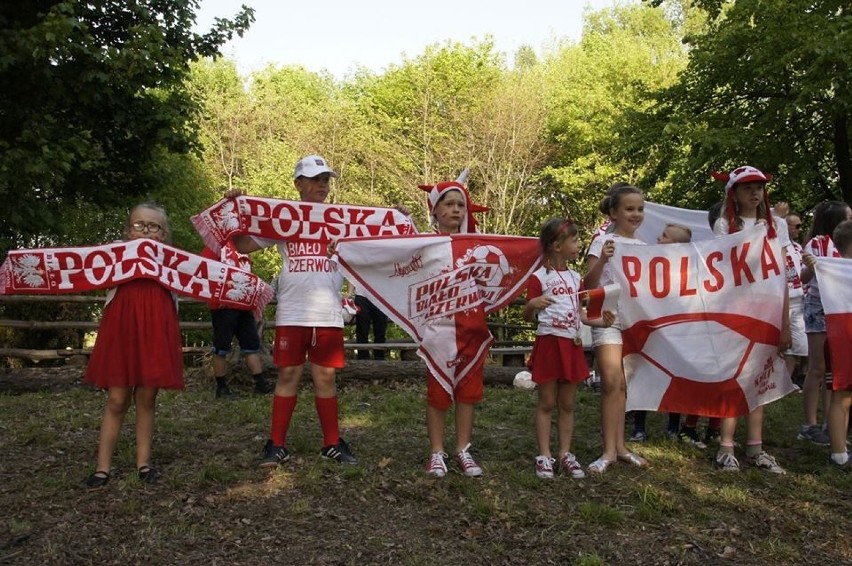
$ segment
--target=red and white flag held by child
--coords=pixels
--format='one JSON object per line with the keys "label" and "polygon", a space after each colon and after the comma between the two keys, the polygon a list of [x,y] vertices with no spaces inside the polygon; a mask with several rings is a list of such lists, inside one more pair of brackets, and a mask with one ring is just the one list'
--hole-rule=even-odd
{"label": "red and white flag held by child", "polygon": [[827,337],[833,375],[833,382],[832,386],[834,390],[852,390],[852,260],[843,258],[819,257],[816,263],[815,268],[820,290],[820,296],[825,313]]}
{"label": "red and white flag held by child", "polygon": [[540,265],[541,253],[537,238],[475,234],[425,235],[340,240],[336,247],[338,266],[345,276],[357,286],[359,292],[376,304],[420,345],[418,353],[448,393],[469,373],[482,365],[493,339],[486,325],[486,315],[503,307],[517,297],[525,288],[527,280]]}
{"label": "red and white flag held by child", "polygon": [[769,239],[764,225],[722,237],[694,243],[647,246],[620,246],[610,260],[619,267],[615,272],[622,289],[618,315],[623,329],[625,371],[628,378],[627,410],[649,410],[726,417],[744,415],[759,406],[778,399],[795,390],[778,349],[784,304],[785,276],[785,257],[777,239]]}
{"label": "red and white flag held by child", "polygon": [[602,318],[603,312],[608,311],[615,313],[617,309],[618,300],[622,291],[618,284],[611,284],[603,287],[594,288],[584,292],[586,296],[586,313],[589,320],[594,320]]}
{"label": "red and white flag held by child", "polygon": [[295,240],[327,243],[345,237],[360,237],[402,235],[417,232],[411,219],[396,209],[349,205],[302,202],[247,196],[240,196],[233,198],[223,199],[190,219],[207,247],[216,252],[233,235],[247,235],[282,241]]}
{"label": "red and white flag held by child", "polygon": [[273,289],[255,275],[217,261],[192,254],[150,239],[137,239],[90,247],[12,250],[0,268],[0,294],[53,294],[76,293],[114,287],[131,279],[142,278],[152,279],[174,292],[203,301],[214,301],[225,307],[259,312],[273,297]]}

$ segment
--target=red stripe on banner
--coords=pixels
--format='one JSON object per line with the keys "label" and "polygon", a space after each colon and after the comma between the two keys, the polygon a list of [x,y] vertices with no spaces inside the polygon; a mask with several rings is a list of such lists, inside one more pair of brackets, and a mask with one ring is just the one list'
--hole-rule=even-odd
{"label": "red stripe on banner", "polygon": [[688,407],[690,414],[713,417],[736,417],[750,413],[748,402],[740,385],[736,379],[732,378],[723,382],[711,383],[704,383],[673,376],[671,383],[663,396],[659,408],[659,412],[673,412],[678,413],[685,412],[683,407]]}
{"label": "red stripe on banner", "polygon": [[852,338],[852,313],[825,314],[828,341],[833,377],[832,390],[852,390],[852,348],[850,348],[850,338]]}
{"label": "red stripe on banner", "polygon": [[651,333],[663,327],[688,322],[703,321],[716,322],[748,339],[751,343],[756,343],[777,345],[780,341],[780,330],[770,323],[749,316],[726,313],[678,313],[647,321],[640,321],[623,331],[623,356],[641,352]]}

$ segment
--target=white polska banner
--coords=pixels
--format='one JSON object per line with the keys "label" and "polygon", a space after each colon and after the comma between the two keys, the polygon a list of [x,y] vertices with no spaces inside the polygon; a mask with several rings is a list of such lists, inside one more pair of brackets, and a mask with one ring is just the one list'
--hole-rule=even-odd
{"label": "white polska banner", "polygon": [[618,245],[611,261],[620,268],[613,270],[622,289],[619,305],[619,317],[623,328],[625,372],[628,378],[627,410],[648,410],[722,417],[740,416],[795,390],[778,349],[784,305],[783,297],[786,286],[784,253],[777,239],[768,239],[765,226],[758,226],[724,237],[691,243],[644,246]]}

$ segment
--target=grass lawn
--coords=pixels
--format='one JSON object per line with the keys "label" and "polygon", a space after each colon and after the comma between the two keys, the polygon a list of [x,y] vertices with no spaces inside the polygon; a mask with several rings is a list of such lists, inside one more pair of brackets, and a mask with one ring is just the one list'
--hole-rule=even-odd
{"label": "grass lawn", "polygon": [[[648,415],[650,441],[635,448],[653,463],[646,471],[619,463],[601,477],[541,481],[532,472],[536,449],[532,424],[535,393],[491,386],[478,410],[472,451],[486,472],[482,479],[468,479],[453,471],[443,480],[428,479],[422,472],[428,455],[422,377],[400,384],[348,382],[341,383],[341,427],[361,463],[344,467],[318,458],[321,437],[309,386],[302,392],[288,440],[294,457],[274,472],[256,466],[269,429],[270,397],[250,396],[248,383],[236,386],[245,396],[231,403],[214,400],[212,380],[190,373],[186,391],[160,393],[153,458],[163,477],[157,486],[142,485],[135,475],[134,412],[128,413],[114,462],[114,476],[105,488],[88,492],[81,483],[94,467],[104,394],[76,384],[33,391],[0,393],[0,564],[437,564],[758,564],[839,564],[852,562],[852,474],[830,468],[826,449],[795,440],[802,413],[799,394],[768,406],[764,445],[789,472],[777,477],[746,467],[737,475],[712,470],[712,448],[705,451],[664,439],[665,415]],[[600,454],[599,399],[584,387],[578,395],[574,449],[584,466]],[[454,429],[450,419],[447,430],[451,448]]]}

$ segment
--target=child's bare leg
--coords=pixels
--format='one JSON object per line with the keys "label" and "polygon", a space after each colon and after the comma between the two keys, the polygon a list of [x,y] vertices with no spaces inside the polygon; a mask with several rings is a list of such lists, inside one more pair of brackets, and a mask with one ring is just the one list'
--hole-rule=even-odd
{"label": "child's bare leg", "polygon": [[428,436],[432,453],[440,452],[444,452],[444,435],[446,410],[437,408],[427,404],[426,416]]}
{"label": "child's bare leg", "polygon": [[535,416],[536,437],[539,449],[539,454],[547,457],[551,457],[550,442],[550,437],[552,414],[553,409],[556,405],[557,387],[557,383],[555,381],[547,383],[538,384],[538,398]]}
{"label": "child's bare leg", "polygon": [[824,378],[825,370],[824,346],[826,337],[825,332],[808,333],[809,362],[808,369],[803,386],[805,424],[810,426],[818,424],[818,408],[820,397],[820,391]]}
{"label": "child's bare leg", "polygon": [[158,388],[137,387],[134,392],[134,399],[136,407],[136,462],[137,468],[141,468],[145,466],[150,466],[151,462],[156,397],[158,392]]}
{"label": "child's bare leg", "polygon": [[850,407],[852,407],[852,391],[833,391],[828,416],[828,431],[830,439],[830,449],[832,454],[842,454],[847,452],[846,441],[848,430]]}
{"label": "child's bare leg", "polygon": [[559,402],[558,423],[559,457],[567,452],[571,452],[571,447],[573,435],[574,421],[574,403],[575,395],[580,383],[562,383],[558,385],[558,404]]}
{"label": "child's bare leg", "polygon": [[475,407],[473,404],[457,402],[455,408],[456,440],[456,452],[459,452],[467,448],[471,441],[474,423]]}
{"label": "child's bare leg", "polygon": [[112,459],[123,419],[130,405],[132,389],[123,387],[109,387],[107,395],[107,403],[103,414],[99,437],[98,456],[96,470],[109,473]]}
{"label": "child's bare leg", "polygon": [[602,392],[601,397],[601,408],[604,449],[602,457],[607,460],[615,460],[619,451],[626,452],[624,444],[624,426],[626,387],[622,364],[622,345],[608,344],[596,347],[596,355],[601,373]]}
{"label": "child's bare leg", "polygon": [[720,435],[720,452],[726,452],[733,453],[734,440],[737,424],[737,419],[733,417],[721,418]]}

